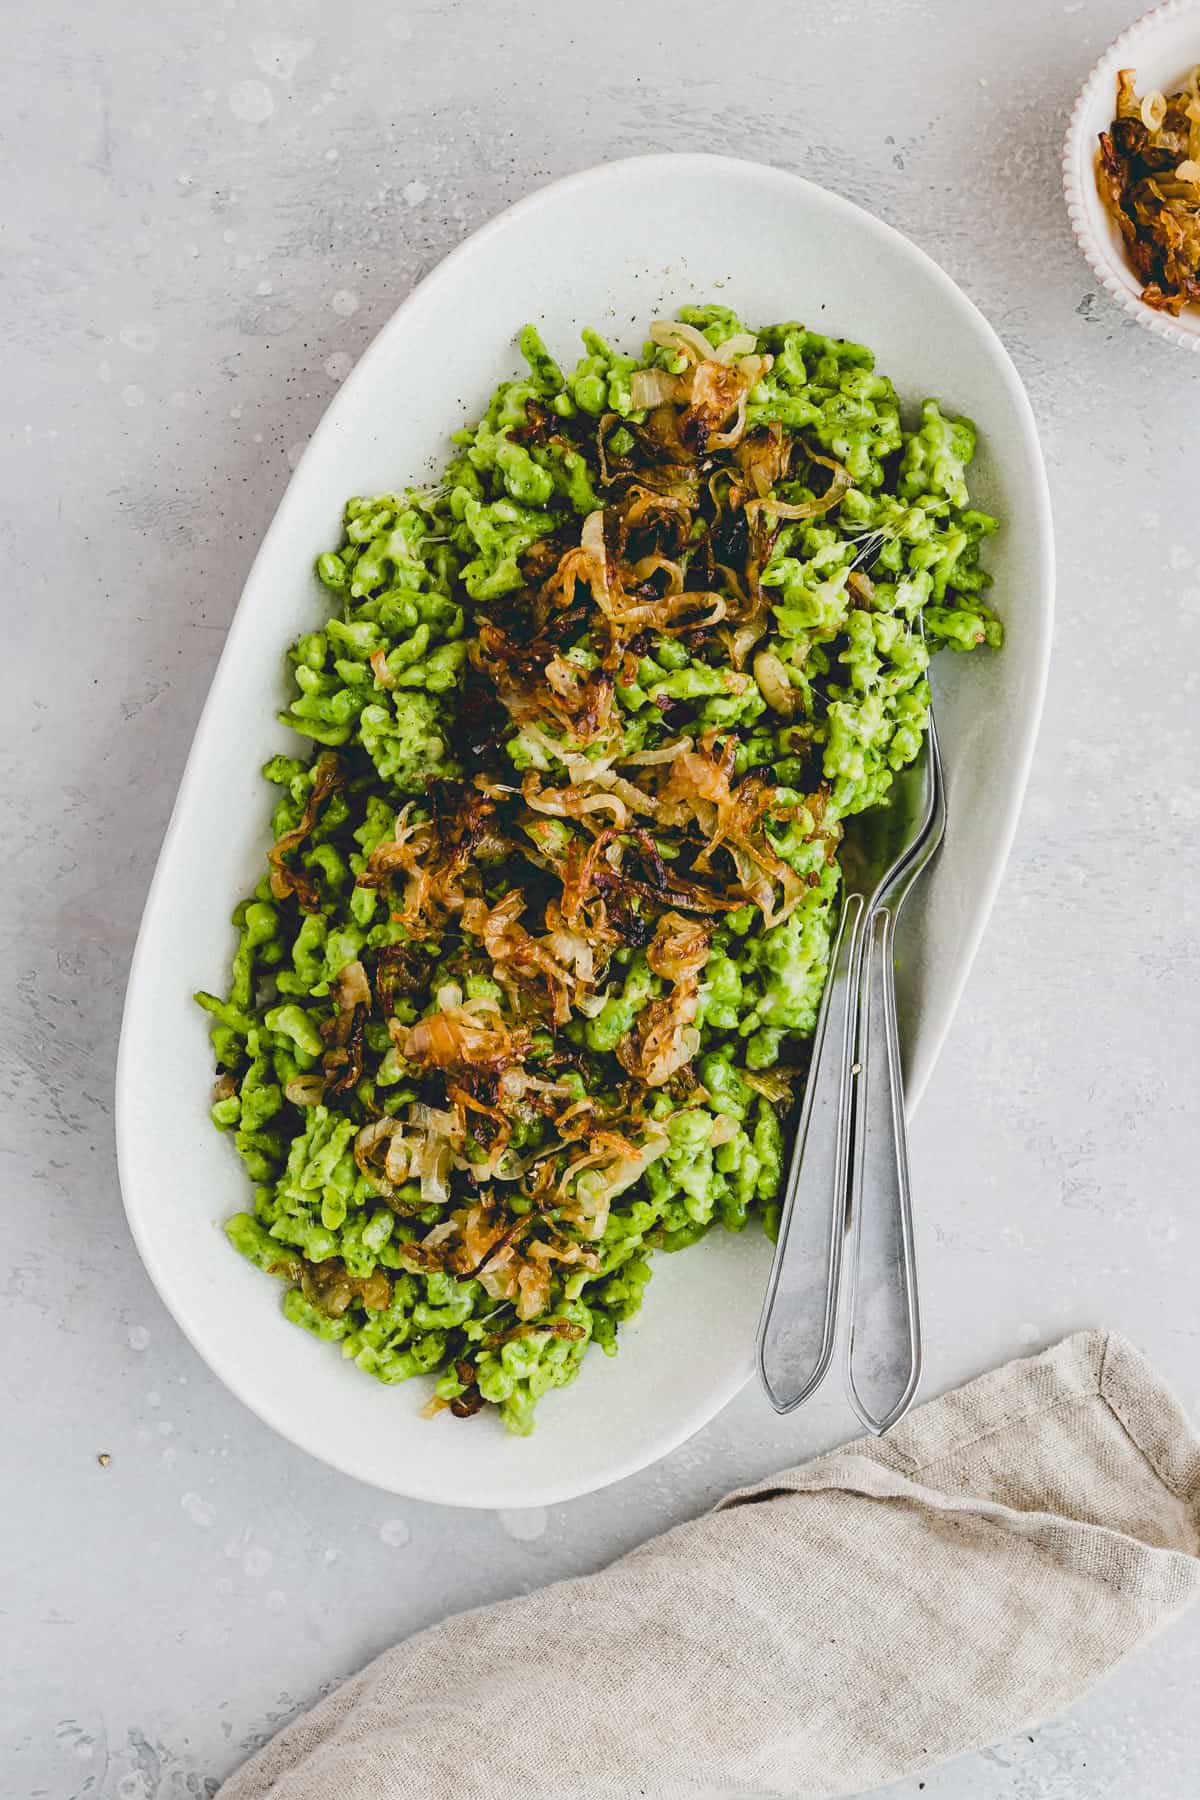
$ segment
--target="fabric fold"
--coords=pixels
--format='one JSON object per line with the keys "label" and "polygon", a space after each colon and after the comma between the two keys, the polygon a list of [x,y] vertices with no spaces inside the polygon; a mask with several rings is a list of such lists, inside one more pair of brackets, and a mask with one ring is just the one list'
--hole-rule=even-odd
{"label": "fabric fold", "polygon": [[859,1794],[1039,1721],[1077,1698],[1186,1607],[1200,1588],[1200,1445],[1174,1399],[1134,1346],[1105,1332],[1081,1332],[1039,1356],[1013,1362],[917,1409],[883,1441],[863,1440],[731,1494],[712,1512],[657,1537],[602,1572],[452,1618],[394,1647],[280,1734],[220,1790],[224,1800],[489,1800],[509,1790],[533,1800],[733,1800],[816,1800]]}

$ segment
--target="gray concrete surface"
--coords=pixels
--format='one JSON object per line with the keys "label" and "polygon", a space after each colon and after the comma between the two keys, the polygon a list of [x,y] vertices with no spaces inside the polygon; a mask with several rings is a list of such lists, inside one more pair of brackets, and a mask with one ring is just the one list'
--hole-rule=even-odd
{"label": "gray concrete surface", "polygon": [[[415,279],[479,222],[551,176],[632,150],[720,148],[796,168],[870,206],[930,250],[988,313],[1022,369],[1044,434],[1060,534],[1060,618],[1046,722],[1023,825],[987,939],[916,1131],[931,1392],[1076,1325],[1104,1322],[1135,1337],[1197,1410],[1196,929],[1200,807],[1195,724],[1200,647],[1199,364],[1121,320],[1074,249],[1058,190],[1063,118],[1087,67],[1135,9],[1133,2],[770,0],[742,9],[666,0],[530,4],[160,0],[53,1],[6,15],[3,355],[4,674],[3,1131],[6,1264],[1,1792],[18,1800],[173,1800],[204,1795],[263,1736],[389,1641],[452,1610],[595,1567],[739,1481],[847,1436],[851,1420],[836,1394],[781,1424],[752,1391],[668,1461],[610,1491],[531,1517],[466,1515],[386,1498],[325,1469],[271,1435],[210,1377],[156,1300],[125,1230],[114,1166],[110,1091],[123,985],[140,907],[197,714],[248,564],[302,446],[343,374]],[[1200,1618],[1175,1630],[1064,1719],[926,1778],[929,1800],[1184,1800],[1200,1791]]]}

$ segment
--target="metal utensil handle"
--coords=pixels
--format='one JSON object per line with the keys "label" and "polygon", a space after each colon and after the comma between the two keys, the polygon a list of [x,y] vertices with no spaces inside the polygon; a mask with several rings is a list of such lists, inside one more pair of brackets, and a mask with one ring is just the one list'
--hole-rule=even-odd
{"label": "metal utensil handle", "polygon": [[849,1164],[853,1043],[862,952],[863,896],[856,893],[846,898],[814,1039],[813,1057],[784,1193],[778,1241],[758,1335],[758,1366],[771,1403],[780,1414],[792,1411],[816,1389],[827,1371],[834,1353]]}
{"label": "metal utensil handle", "polygon": [[855,1411],[866,1428],[880,1435],[903,1416],[915,1394],[921,1374],[921,1336],[901,1057],[895,998],[894,931],[898,907],[884,903],[877,907],[866,926],[858,1033],[858,1071],[853,1098],[854,1148],[850,1193],[850,1216],[853,1236],[850,1293],[850,1321],[846,1344],[846,1389]]}

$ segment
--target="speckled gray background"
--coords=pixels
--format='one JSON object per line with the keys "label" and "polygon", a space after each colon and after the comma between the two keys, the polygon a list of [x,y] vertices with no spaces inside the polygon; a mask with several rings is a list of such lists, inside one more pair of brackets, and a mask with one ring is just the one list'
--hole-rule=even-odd
{"label": "speckled gray background", "polygon": [[[428,4],[54,0],[6,9],[3,360],[4,671],[3,1132],[7,1198],[4,1652],[0,1791],[16,1800],[175,1800],[205,1794],[264,1735],[395,1637],[455,1609],[596,1566],[739,1481],[847,1436],[851,1420],[833,1389],[795,1421],[778,1422],[753,1391],[660,1467],[545,1515],[467,1515],[390,1499],[329,1471],[272,1436],[208,1375],[152,1294],[124,1226],[114,1165],[110,1093],[122,991],[140,909],[189,739],[251,556],[303,445],[341,377],[416,278],[480,221],[551,176],[636,149],[725,149],[798,169],[868,205],[930,250],[995,322],[1027,382],[1044,437],[1057,515],[1061,610],[1046,720],[1023,825],[987,939],[915,1132],[931,1391],[1083,1323],[1126,1329],[1200,1411],[1196,1154],[1197,671],[1200,667],[1200,362],[1139,332],[1099,294],[1068,233],[1056,168],[1064,117],[1086,68],[1133,11],[1133,1],[763,0],[747,8],[659,1]],[[1200,1787],[1200,1619],[1192,1618],[1061,1721],[927,1777],[929,1800],[1193,1800]]]}

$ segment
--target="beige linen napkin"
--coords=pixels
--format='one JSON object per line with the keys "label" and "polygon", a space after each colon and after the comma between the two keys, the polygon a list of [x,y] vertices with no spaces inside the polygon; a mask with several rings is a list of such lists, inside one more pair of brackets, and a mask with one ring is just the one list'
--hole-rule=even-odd
{"label": "beige linen napkin", "polygon": [[604,1572],[452,1618],[387,1652],[269,1744],[221,1790],[220,1800],[599,1800],[854,1796],[959,1752],[988,1744],[1067,1705],[1183,1609],[1200,1585],[1200,1447],[1174,1400],[1139,1353],[1122,1338],[1091,1331],[983,1377],[918,1409],[883,1441],[861,1441],[730,1496],[713,1512],[651,1541]]}

